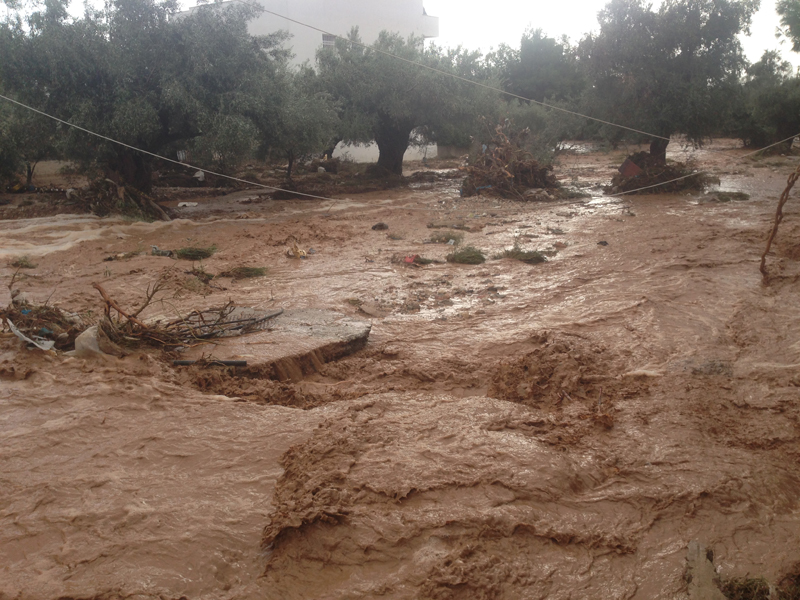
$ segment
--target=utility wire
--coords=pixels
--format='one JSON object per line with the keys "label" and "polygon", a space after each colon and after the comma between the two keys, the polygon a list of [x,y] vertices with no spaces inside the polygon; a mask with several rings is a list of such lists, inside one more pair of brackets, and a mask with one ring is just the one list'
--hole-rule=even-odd
{"label": "utility wire", "polygon": [[[608,195],[607,197],[617,197],[661,186],[678,181],[697,176],[707,174],[712,174],[708,171],[699,171],[687,175],[676,178],[670,180],[631,190]],[[770,145],[737,157],[731,157],[736,160],[740,160],[759,153],[770,148],[784,143],[787,141],[792,140],[796,137],[800,136],[800,132]],[[722,151],[718,151],[708,150],[708,152],[722,154],[729,156]]]}
{"label": "utility wire", "polygon": [[[384,50],[332,33],[323,29],[264,8],[263,12],[345,42],[439,74],[443,75],[514,98],[539,105],[543,107],[604,124],[659,139],[670,141],[671,138],[658,135],[634,128],[601,119],[512,93],[505,90],[424,64],[420,62],[411,60]],[[701,171],[660,183],[613,195],[614,196],[633,193],[660,186],[706,173],[705,171]],[[800,135],[799,133],[774,144],[739,157],[732,157],[723,151],[708,149],[709,153],[723,154],[736,160],[744,158],[785,142]],[[242,0],[234,0],[245,4]]]}
{"label": "utility wire", "polygon": [[[0,98],[21,107],[70,127],[74,128],[88,134],[135,151],[181,166],[202,171],[223,178],[253,186],[271,190],[284,192],[311,198],[330,201],[336,203],[338,199],[294,191],[258,183],[227,175],[165,157],[161,155],[145,150],[136,147],[95,132],[61,119],[1,94]],[[677,181],[704,174],[710,174],[707,170],[694,173],[663,182],[606,196],[607,197],[616,197],[662,186]],[[731,157],[736,160],[745,158],[800,136],[800,133],[765,147],[738,157]],[[715,151],[709,150],[709,152],[724,153],[721,151]]]}
{"label": "utility wire", "polygon": [[[403,62],[511,97],[565,113],[651,137],[669,141],[669,138],[615,123],[521,96],[502,89],[402,57],[332,33],[325,30],[267,9],[263,9],[264,12],[285,20],[346,42],[387,56]],[[165,161],[192,169],[200,170],[216,176],[270,190],[295,194],[300,196],[336,202],[331,198],[294,191],[249,181],[209,170],[162,156],[113,139],[68,122],[0,94],[0,98],[66,125],[102,139]],[[658,187],[677,181],[708,173],[704,170],[663,182],[612,195],[610,197],[620,196]],[[730,157],[736,159],[741,159],[792,139],[797,136],[790,137],[740,157]],[[722,151],[707,150],[711,153],[726,154]]]}
{"label": "utility wire", "polygon": [[[332,33],[325,30],[267,9],[262,10],[266,13],[346,42],[387,56],[406,63],[515,98],[551,109],[651,137],[669,141],[669,138],[615,123],[528,98],[461,76],[366,45]],[[209,170],[162,156],[113,139],[68,122],[0,94],[0,98],[66,125],[102,139],[165,161],[192,169],[200,170],[216,176],[270,190],[295,194],[300,196],[336,202],[331,198],[294,191],[249,181]],[[707,171],[701,171],[663,182],[608,196],[615,197],[662,186],[673,182],[708,173]],[[797,137],[799,133],[786,139],[742,156],[730,158],[741,159]],[[726,154],[722,151],[707,150],[711,153]]]}
{"label": "utility wire", "polygon": [[376,52],[409,64],[490,90],[518,99],[575,116],[584,118],[651,137],[669,141],[670,138],[611,122],[532,99],[503,90],[499,88],[452,73],[415,61],[391,53],[329,32],[317,27],[264,8],[263,12],[279,17],[288,21],[360,47]]}
{"label": "utility wire", "polygon": [[249,181],[209,170],[162,156],[136,147],[89,130],[29,106],[6,96],[0,94],[0,98],[41,115],[73,128],[107,141],[150,156],[175,164],[192,169],[196,169],[210,174],[231,180],[271,190],[285,192],[311,198],[335,201],[335,199],[316,195],[293,191]]}

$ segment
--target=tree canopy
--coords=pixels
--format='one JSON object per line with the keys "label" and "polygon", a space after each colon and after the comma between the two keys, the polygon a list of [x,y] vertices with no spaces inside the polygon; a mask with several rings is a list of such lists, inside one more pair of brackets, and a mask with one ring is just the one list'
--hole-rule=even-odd
{"label": "tree canopy", "polygon": [[[339,39],[334,48],[324,48],[318,52],[317,63],[321,85],[339,102],[342,125],[340,137],[350,142],[376,142],[379,149],[378,167],[396,175],[402,174],[403,155],[411,142],[412,131],[419,130],[426,141],[437,142],[451,128],[473,122],[483,113],[491,108],[495,93],[484,91],[466,82],[390,57],[387,53],[449,73],[473,79],[483,79],[485,71],[478,53],[458,50],[444,51],[434,45],[424,49],[421,38],[405,39],[398,35],[383,32],[375,43],[368,48]],[[359,41],[357,31],[352,31],[350,40]]]}
{"label": "tree canopy", "polygon": [[726,132],[740,138],[747,147],[763,147],[786,140],[776,148],[785,151],[793,145],[791,138],[800,131],[800,78],[794,75],[790,63],[781,60],[779,54],[774,51],[766,51],[760,60],[748,67],[745,80],[736,97],[729,126]]}
{"label": "tree canopy", "polygon": [[666,0],[657,11],[642,0],[612,0],[599,14],[600,32],[586,37],[580,44],[579,55],[592,85],[590,97],[596,116],[654,134],[651,144],[651,154],[663,161],[670,135],[681,132],[696,144],[721,128],[720,107],[725,105],[746,63],[738,37],[739,33],[748,31],[751,18],[758,5],[757,0]]}
{"label": "tree canopy", "polygon": [[[504,45],[486,57],[460,48],[448,50],[384,31],[369,48],[357,44],[358,32],[319,51],[315,67],[292,68],[283,33],[254,37],[248,33],[248,22],[262,9],[246,3],[208,4],[179,15],[177,0],[109,0],[100,10],[88,7],[83,18],[71,19],[66,10],[68,0],[31,0],[36,8],[25,17],[20,12],[0,23],[0,91],[49,114],[143,150],[172,157],[181,149],[189,152],[192,164],[226,172],[245,159],[273,157],[288,161],[288,175],[297,159],[326,150],[340,140],[358,143],[378,142],[380,170],[401,175],[403,155],[410,144],[432,142],[463,145],[506,118],[532,130],[530,138],[548,156],[567,135],[590,135],[651,140],[651,155],[663,162],[670,136],[679,132],[698,145],[714,133],[731,132],[755,146],[789,137],[798,126],[798,81],[773,52],[748,67],[737,36],[747,30],[759,0],[666,0],[655,10],[646,0],[611,0],[599,14],[599,30],[573,47],[567,40],[548,37],[540,30],[526,30],[517,49]],[[59,157],[79,162],[85,169],[147,189],[151,182],[152,160],[144,154],[100,139],[6,104],[0,108],[0,177],[27,171],[29,181],[38,159]],[[538,102],[542,101],[633,128],[645,134],[593,123],[516,101],[502,101],[497,93],[449,75],[485,83]],[[778,0],[784,31],[800,49],[800,1]],[[22,0],[4,0],[9,7]]]}
{"label": "tree canopy", "polygon": [[[177,150],[189,150],[195,163],[224,171],[258,151],[264,154],[278,150],[289,138],[284,130],[299,103],[307,105],[306,99],[298,97],[305,89],[294,85],[285,65],[289,55],[282,45],[286,35],[250,36],[246,23],[261,10],[245,4],[222,7],[213,5],[197,7],[190,15],[176,16],[176,0],[112,0],[100,11],[89,10],[82,19],[70,20],[64,8],[67,0],[47,0],[42,10],[32,13],[25,24],[20,18],[0,25],[0,54],[7,58],[0,63],[0,83],[12,96],[47,113],[113,139],[153,153],[175,156]],[[146,190],[151,184],[151,159],[146,155],[66,127],[59,127],[54,139],[60,155]],[[311,108],[320,109],[319,101]]]}
{"label": "tree canopy", "polygon": [[800,52],[800,1],[796,0],[778,0],[776,3],[776,11],[781,18],[780,22],[783,28],[782,33],[792,41],[792,50],[796,52]]}
{"label": "tree canopy", "polygon": [[566,39],[558,40],[546,36],[541,29],[526,31],[521,38],[519,50],[504,45],[487,58],[499,69],[506,91],[537,101],[574,99],[582,93],[585,85],[584,76],[580,69],[575,52]]}

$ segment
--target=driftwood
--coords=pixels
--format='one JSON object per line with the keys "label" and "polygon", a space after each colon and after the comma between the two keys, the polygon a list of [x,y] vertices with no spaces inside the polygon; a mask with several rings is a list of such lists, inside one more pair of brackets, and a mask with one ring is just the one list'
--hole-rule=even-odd
{"label": "driftwood", "polygon": [[770,250],[773,241],[778,231],[779,226],[783,219],[783,208],[788,200],[791,191],[800,176],[800,164],[796,169],[788,178],[786,187],[780,197],[775,216],[774,223],[768,238],[765,250],[761,257],[760,268],[764,283],[768,283],[769,275],[766,266],[766,257]]}
{"label": "driftwood", "polygon": [[113,213],[124,214],[131,216],[152,220],[171,221],[169,215],[148,195],[135,189],[122,186],[109,179],[100,179],[91,183],[88,189],[75,194],[76,201],[87,210],[99,216],[106,216]]}
{"label": "driftwood", "polygon": [[188,347],[205,343],[210,339],[245,334],[261,329],[265,322],[281,314],[282,309],[265,312],[235,306],[231,301],[221,307],[202,310],[195,310],[182,317],[165,323],[159,322],[145,323],[138,318],[142,311],[154,301],[157,292],[161,290],[165,282],[163,278],[148,288],[143,304],[136,311],[127,311],[120,306],[99,283],[92,283],[93,287],[100,293],[105,303],[105,318],[101,321],[100,326],[111,341],[123,347],[129,347],[144,344],[165,348]]}
{"label": "driftwood", "polygon": [[529,128],[518,131],[512,130],[510,123],[496,126],[492,140],[482,148],[475,160],[466,168],[467,176],[462,186],[462,196],[467,197],[477,194],[493,195],[509,198],[525,199],[524,191],[534,188],[554,188],[559,186],[552,172],[552,165],[541,165],[525,147],[526,141],[530,134]]}

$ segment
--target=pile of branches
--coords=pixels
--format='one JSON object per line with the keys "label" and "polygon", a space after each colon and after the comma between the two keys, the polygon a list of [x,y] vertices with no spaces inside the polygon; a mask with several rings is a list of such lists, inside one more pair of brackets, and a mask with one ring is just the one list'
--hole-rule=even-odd
{"label": "pile of branches", "polygon": [[7,307],[0,309],[0,321],[5,329],[10,329],[9,320],[22,333],[32,339],[43,341],[49,340],[55,343],[54,347],[60,350],[70,350],[74,345],[75,338],[83,332],[87,325],[79,315],[68,312],[54,306],[49,306],[47,302],[42,305],[35,305],[25,300],[18,290],[13,288],[19,271],[19,267],[8,285],[12,300]]}
{"label": "pile of branches", "polygon": [[13,302],[0,311],[0,319],[5,327],[9,328],[8,321],[12,322],[17,329],[30,338],[42,340],[52,340],[55,344],[55,348],[61,350],[67,350],[72,348],[76,337],[85,329],[85,325],[78,315],[72,314],[53,306],[43,305],[35,305],[24,302],[17,302]]}
{"label": "pile of branches", "polygon": [[213,338],[244,334],[259,330],[267,319],[272,318],[283,311],[260,314],[248,313],[230,301],[224,306],[200,311],[196,310],[183,317],[164,323],[160,321],[148,324],[139,318],[144,309],[151,304],[157,294],[163,287],[165,280],[162,278],[147,289],[146,298],[142,305],[134,311],[126,311],[116,302],[100,284],[94,283],[93,287],[100,293],[105,303],[105,313],[99,327],[108,339],[122,349],[149,345],[169,350],[181,347],[190,347],[204,343]]}
{"label": "pile of branches", "polygon": [[121,186],[109,179],[98,179],[90,184],[88,188],[74,195],[77,204],[85,210],[103,218],[114,213],[148,221],[159,220],[167,221],[171,220],[165,211],[148,195],[131,187]]}
{"label": "pile of branches", "polygon": [[467,197],[480,193],[508,198],[525,199],[524,191],[534,188],[553,188],[558,186],[552,165],[541,165],[525,147],[530,134],[529,127],[515,132],[507,125],[497,125],[493,139],[482,148],[476,159],[466,168],[467,176],[462,186],[461,195]]}
{"label": "pile of branches", "polygon": [[604,189],[608,193],[630,192],[635,190],[642,194],[673,193],[688,190],[702,190],[709,182],[708,176],[701,173],[694,175],[691,167],[684,163],[677,162],[665,164],[645,150],[631,155],[627,159],[641,169],[640,173],[627,177],[621,173],[617,173],[612,179],[611,185]]}

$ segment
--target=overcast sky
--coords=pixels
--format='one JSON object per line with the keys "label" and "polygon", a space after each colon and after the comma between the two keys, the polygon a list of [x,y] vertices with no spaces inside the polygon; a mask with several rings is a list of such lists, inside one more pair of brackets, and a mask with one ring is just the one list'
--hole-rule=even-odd
{"label": "overcast sky", "polygon": [[[469,49],[478,49],[484,52],[503,43],[517,47],[524,31],[529,27],[542,29],[548,36],[558,38],[565,34],[575,43],[587,33],[597,28],[597,14],[609,0],[492,0],[423,0],[428,15],[439,17],[440,35],[435,41],[442,46],[463,46]],[[788,60],[796,67],[800,67],[800,53],[791,52],[791,44],[784,40],[776,40],[775,33],[779,23],[779,18],[775,11],[775,0],[761,0],[761,7],[754,17],[749,38],[742,35],[742,43],[748,59],[752,62],[757,61],[766,49],[780,50],[784,60]],[[81,16],[83,1],[73,0],[69,11],[76,16]],[[186,7],[195,5],[197,0],[181,0],[180,4]],[[0,16],[7,12],[7,7],[0,5]],[[654,0],[653,5],[658,6],[661,0]]]}
{"label": "overcast sky", "polygon": [[[608,0],[496,0],[489,2],[485,0],[423,0],[427,13],[440,19],[440,35],[436,42],[443,46],[456,46],[460,44],[469,49],[480,49],[485,52],[503,42],[517,47],[522,34],[527,27],[542,28],[548,36],[557,38],[565,34],[575,43],[586,33],[597,28],[597,14]],[[791,62],[796,66],[800,65],[800,55],[793,53],[788,42],[781,45],[775,37],[775,31],[779,23],[774,0],[761,0],[761,7],[753,20],[751,37],[741,39],[748,58],[752,62],[757,61],[766,49],[780,49],[784,59]]]}

